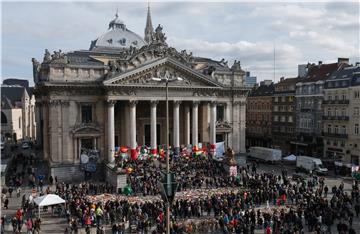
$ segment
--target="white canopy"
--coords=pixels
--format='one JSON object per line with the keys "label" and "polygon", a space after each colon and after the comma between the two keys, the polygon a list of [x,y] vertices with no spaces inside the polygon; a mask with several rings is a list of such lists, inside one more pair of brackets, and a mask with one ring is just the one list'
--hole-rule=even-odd
{"label": "white canopy", "polygon": [[54,205],[59,204],[65,203],[65,200],[58,196],[59,195],[51,194],[46,194],[48,195],[41,196],[34,199],[34,201],[39,207],[46,206]]}
{"label": "white canopy", "polygon": [[283,158],[284,160],[289,161],[296,161],[296,156],[292,154],[288,156]]}

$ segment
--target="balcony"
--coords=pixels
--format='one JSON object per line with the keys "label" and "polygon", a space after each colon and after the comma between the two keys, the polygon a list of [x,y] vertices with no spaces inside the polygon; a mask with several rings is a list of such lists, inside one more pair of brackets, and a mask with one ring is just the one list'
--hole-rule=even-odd
{"label": "balcony", "polygon": [[325,120],[333,120],[344,121],[348,121],[349,119],[349,117],[347,116],[323,116],[322,119]]}
{"label": "balcony", "polygon": [[340,133],[331,133],[323,132],[323,136],[325,137],[336,138],[340,138],[345,139],[343,138],[348,138],[348,134]]}
{"label": "balcony", "polygon": [[323,100],[323,104],[328,105],[334,105],[345,104],[349,104],[349,100]]}

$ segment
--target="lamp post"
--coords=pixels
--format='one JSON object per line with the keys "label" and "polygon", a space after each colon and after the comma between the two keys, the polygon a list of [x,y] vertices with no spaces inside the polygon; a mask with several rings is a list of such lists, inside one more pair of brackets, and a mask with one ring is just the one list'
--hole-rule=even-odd
{"label": "lamp post", "polygon": [[[162,78],[153,77],[152,80],[165,83],[166,87],[166,174],[167,178],[170,173],[169,154],[169,115],[168,96],[168,84],[171,82],[180,81],[184,80],[182,78],[178,77],[173,78],[169,78],[168,74],[164,74],[166,75]],[[170,234],[170,201],[166,202],[166,234]],[[171,183],[166,185],[171,187]],[[169,183],[169,182],[170,181],[166,182]]]}

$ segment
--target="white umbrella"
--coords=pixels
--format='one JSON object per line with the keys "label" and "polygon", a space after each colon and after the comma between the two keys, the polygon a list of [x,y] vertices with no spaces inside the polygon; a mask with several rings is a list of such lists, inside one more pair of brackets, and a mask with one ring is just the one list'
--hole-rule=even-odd
{"label": "white umbrella", "polygon": [[66,201],[57,195],[53,194],[46,194],[48,195],[41,196],[34,199],[34,202],[38,205],[39,209],[39,218],[40,216],[40,207],[53,205],[65,203]]}

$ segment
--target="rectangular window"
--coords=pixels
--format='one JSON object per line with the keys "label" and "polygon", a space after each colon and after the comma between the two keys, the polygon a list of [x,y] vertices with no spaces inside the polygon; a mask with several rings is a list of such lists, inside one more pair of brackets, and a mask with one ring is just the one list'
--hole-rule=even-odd
{"label": "rectangular window", "polygon": [[288,117],[288,122],[293,122],[293,117],[291,116]]}
{"label": "rectangular window", "polygon": [[346,112],[345,108],[342,108],[341,114],[342,116],[346,116]]}
{"label": "rectangular window", "polygon": [[345,134],[346,134],[346,126],[342,126],[342,132],[340,133]]}
{"label": "rectangular window", "polygon": [[331,108],[328,108],[327,115],[327,116],[331,116]]}
{"label": "rectangular window", "polygon": [[224,106],[220,105],[219,105],[215,108],[217,108],[216,111],[217,112],[216,115],[216,120],[221,122],[224,121]]}
{"label": "rectangular window", "polygon": [[354,107],[354,114],[355,116],[359,116],[359,107]]}
{"label": "rectangular window", "polygon": [[359,124],[355,124],[354,129],[354,133],[355,135],[359,135]]}
{"label": "rectangular window", "polygon": [[92,122],[92,106],[90,105],[83,105],[81,108],[81,113],[82,121],[83,123],[87,123]]}
{"label": "rectangular window", "polygon": [[337,134],[338,134],[338,125],[336,125],[334,129],[334,133]]}
{"label": "rectangular window", "polygon": [[332,133],[331,125],[329,124],[327,129],[327,133]]}
{"label": "rectangular window", "polygon": [[354,91],[354,98],[356,99],[360,97],[360,92],[358,91]]}

